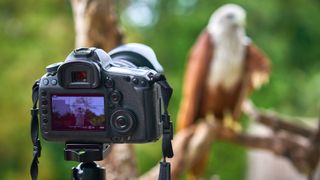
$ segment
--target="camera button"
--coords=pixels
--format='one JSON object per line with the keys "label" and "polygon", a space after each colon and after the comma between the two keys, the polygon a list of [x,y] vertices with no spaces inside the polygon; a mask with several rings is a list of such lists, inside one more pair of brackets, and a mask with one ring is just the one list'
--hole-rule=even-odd
{"label": "camera button", "polygon": [[46,118],[44,118],[43,121],[43,123],[48,123],[48,119]]}
{"label": "camera button", "polygon": [[132,131],[136,124],[134,117],[134,116],[130,111],[122,109],[115,111],[111,116],[111,125],[112,129],[119,133],[123,135],[128,135],[128,133]]}
{"label": "camera button", "polygon": [[49,80],[48,79],[44,79],[43,82],[44,85],[48,85],[49,84]]}
{"label": "camera button", "polygon": [[47,105],[48,103],[48,101],[46,100],[42,100],[42,105]]}
{"label": "camera button", "polygon": [[46,91],[42,91],[41,94],[41,96],[46,96],[47,95]]}
{"label": "camera button", "polygon": [[113,87],[114,82],[113,81],[110,77],[107,77],[105,83],[106,87]]}
{"label": "camera button", "polygon": [[55,79],[54,78],[51,82],[52,85],[56,85],[57,84],[57,80]]}
{"label": "camera button", "polygon": [[112,91],[110,95],[110,98],[113,103],[119,103],[121,99],[121,95],[119,91]]}
{"label": "camera button", "polygon": [[48,112],[47,109],[42,109],[42,113],[45,114],[49,113]]}
{"label": "camera button", "polygon": [[150,73],[147,74],[147,77],[150,78],[151,81],[154,77],[154,74],[150,72]]}
{"label": "camera button", "polygon": [[134,84],[138,84],[139,82],[140,81],[136,78],[133,78],[132,81]]}
{"label": "camera button", "polygon": [[143,80],[139,83],[143,86],[146,86],[146,82]]}

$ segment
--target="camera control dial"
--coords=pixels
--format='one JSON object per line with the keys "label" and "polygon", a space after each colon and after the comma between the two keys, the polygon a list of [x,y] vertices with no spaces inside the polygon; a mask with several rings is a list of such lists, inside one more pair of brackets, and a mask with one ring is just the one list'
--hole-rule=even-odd
{"label": "camera control dial", "polygon": [[134,114],[128,110],[122,109],[118,110],[116,110],[111,116],[111,125],[112,129],[121,134],[125,134],[128,133],[134,129],[136,122],[134,116]]}
{"label": "camera control dial", "polygon": [[77,57],[87,57],[91,56],[93,52],[95,49],[96,48],[78,48],[74,50],[74,55]]}

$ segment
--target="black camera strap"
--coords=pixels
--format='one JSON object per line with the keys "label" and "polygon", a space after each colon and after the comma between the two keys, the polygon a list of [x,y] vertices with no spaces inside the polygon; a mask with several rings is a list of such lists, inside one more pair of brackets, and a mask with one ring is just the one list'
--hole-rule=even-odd
{"label": "black camera strap", "polygon": [[165,76],[164,75],[161,75],[154,77],[155,82],[160,85],[164,108],[164,111],[162,115],[163,129],[162,146],[163,160],[160,164],[160,169],[159,176],[158,180],[170,180],[171,169],[170,168],[170,163],[166,161],[166,158],[172,158],[174,154],[173,153],[172,145],[171,141],[173,138],[173,127],[172,123],[170,119],[170,115],[168,113],[168,106],[172,93],[172,89],[166,80]]}
{"label": "black camera strap", "polygon": [[39,163],[38,159],[41,155],[41,145],[39,137],[39,130],[38,113],[39,109],[37,108],[37,104],[39,96],[39,80],[37,80],[34,84],[32,88],[32,96],[33,106],[31,110],[31,137],[33,145],[33,158],[30,170],[30,175],[31,173],[32,180],[36,180],[38,176],[38,163]]}

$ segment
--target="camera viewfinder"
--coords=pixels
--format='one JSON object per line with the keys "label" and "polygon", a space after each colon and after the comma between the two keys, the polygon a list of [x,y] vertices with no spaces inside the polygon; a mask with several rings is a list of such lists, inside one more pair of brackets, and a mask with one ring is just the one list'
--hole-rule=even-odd
{"label": "camera viewfinder", "polygon": [[71,71],[72,81],[73,82],[88,82],[87,73],[86,71],[73,71],[72,73]]}

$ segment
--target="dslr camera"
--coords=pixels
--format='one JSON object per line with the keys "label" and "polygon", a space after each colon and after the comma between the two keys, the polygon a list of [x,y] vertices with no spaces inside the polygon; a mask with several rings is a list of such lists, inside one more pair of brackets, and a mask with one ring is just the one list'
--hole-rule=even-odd
{"label": "dslr camera", "polygon": [[141,143],[154,141],[158,140],[162,133],[162,125],[161,116],[163,112],[163,100],[160,87],[155,80],[163,73],[163,69],[159,63],[152,49],[147,46],[140,44],[125,44],[107,53],[101,49],[95,48],[78,48],[71,52],[64,62],[57,63],[47,66],[47,73],[41,77],[39,87],[39,101],[40,123],[41,134],[46,140],[53,141],[103,143]]}

